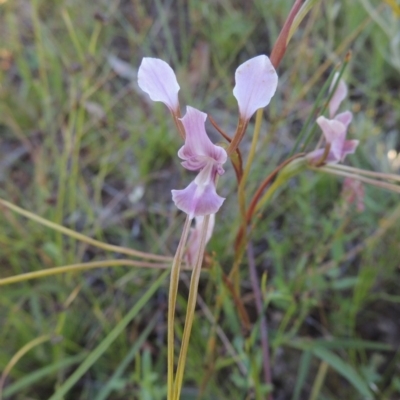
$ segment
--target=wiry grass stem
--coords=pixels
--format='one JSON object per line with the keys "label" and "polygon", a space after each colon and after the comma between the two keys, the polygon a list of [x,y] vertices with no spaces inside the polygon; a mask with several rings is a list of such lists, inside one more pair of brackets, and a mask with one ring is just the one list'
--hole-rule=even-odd
{"label": "wiry grass stem", "polygon": [[0,205],[42,225],[46,226],[54,230],[88,244],[105,250],[140,258],[151,260],[168,262],[173,261],[171,257],[157,255],[119,246],[107,244],[72,230],[41,217],[14,204],[0,198]]}
{"label": "wiry grass stem", "polygon": [[98,268],[105,268],[123,266],[127,266],[143,268],[164,269],[168,268],[170,264],[159,264],[126,259],[119,259],[117,260],[106,260],[74,264],[45,269],[16,275],[9,277],[0,279],[0,286],[4,286],[10,284],[51,276],[64,273],[81,271]]}

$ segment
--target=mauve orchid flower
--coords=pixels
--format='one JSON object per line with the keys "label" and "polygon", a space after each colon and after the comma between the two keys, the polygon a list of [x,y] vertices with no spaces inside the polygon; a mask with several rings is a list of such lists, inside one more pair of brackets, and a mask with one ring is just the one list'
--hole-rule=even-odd
{"label": "mauve orchid flower", "polygon": [[185,143],[178,152],[178,156],[183,160],[182,165],[187,169],[193,171],[200,171],[194,180],[184,190],[172,190],[172,198],[178,208],[188,214],[190,218],[214,214],[218,211],[225,199],[216,194],[216,176],[224,173],[222,166],[227,161],[227,155],[225,150],[221,147],[214,145],[208,137],[204,126],[207,115],[199,110],[188,106],[186,115],[181,120],[186,132],[186,136]]}
{"label": "mauve orchid flower", "polygon": [[143,58],[143,59],[138,71],[138,84],[140,88],[150,96],[151,100],[163,102],[170,110],[172,114],[177,114],[179,107],[178,93],[180,88],[173,70],[165,61],[155,58]]}
{"label": "mauve orchid flower", "polygon": [[[349,122],[349,114],[343,113],[344,117],[343,122],[337,119],[330,120],[322,116],[317,119],[317,122],[323,132],[326,142],[331,146],[324,162],[330,164],[334,164],[344,160],[346,155],[354,153],[358,145],[359,141],[357,140],[346,140],[347,131],[347,127],[351,120]],[[307,157],[313,162],[318,162],[324,154],[325,149],[318,149],[308,154]]]}
{"label": "mauve orchid flower", "polygon": [[[178,151],[178,156],[183,160],[182,164],[186,169],[199,172],[195,179],[184,190],[172,190],[172,198],[178,208],[188,214],[190,218],[214,214],[218,211],[225,199],[217,195],[215,185],[217,176],[224,173],[222,166],[227,158],[227,153],[223,148],[214,145],[208,138],[204,125],[207,115],[189,106],[186,115],[180,120],[185,131],[185,145]],[[240,117],[244,127],[255,111],[268,105],[276,90],[278,78],[275,69],[267,56],[261,55],[248,60],[237,68],[235,76],[236,83],[233,92],[238,102]],[[138,75],[138,83],[140,88],[147,93],[153,101],[160,101],[167,105],[176,119],[179,115],[179,106],[178,93],[180,88],[172,68],[165,62],[159,59],[151,58],[144,58],[139,68]]]}
{"label": "mauve orchid flower", "polygon": [[278,78],[277,74],[269,58],[265,55],[260,55],[249,60],[239,66],[236,71],[235,76],[235,85],[233,93],[238,102],[240,116],[244,121],[248,121],[255,112],[255,111],[268,105],[277,88]]}
{"label": "mauve orchid flower", "polygon": [[[308,154],[307,157],[313,163],[318,163],[320,160],[328,164],[335,164],[344,160],[347,154],[351,154],[354,153],[359,143],[359,140],[346,140],[347,131],[348,127],[352,120],[352,114],[350,111],[346,111],[339,114],[336,114],[341,103],[347,95],[347,86],[343,80],[341,79],[329,103],[329,109],[330,119],[328,119],[323,116],[318,117],[316,121],[322,130],[325,138],[326,142],[330,147],[327,155],[324,155],[325,151],[324,148],[318,149]],[[336,83],[340,73],[336,73],[331,84],[330,91],[332,91]],[[320,159],[324,156],[323,160]]]}
{"label": "mauve orchid flower", "polygon": [[[197,253],[200,246],[201,237],[203,228],[204,218],[203,216],[199,216],[195,218],[195,227],[191,228],[189,238],[187,243],[186,258],[188,264],[193,266],[196,262],[195,257]],[[212,235],[215,223],[215,214],[211,214],[209,218],[205,240],[205,243],[208,243]]]}

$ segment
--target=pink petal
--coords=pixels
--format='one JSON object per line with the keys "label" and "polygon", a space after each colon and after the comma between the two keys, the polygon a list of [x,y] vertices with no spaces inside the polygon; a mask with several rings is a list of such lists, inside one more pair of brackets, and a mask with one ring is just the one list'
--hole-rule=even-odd
{"label": "pink petal", "polygon": [[178,94],[180,87],[177,81],[175,73],[169,65],[163,60],[155,58],[143,58],[143,59],[138,71],[138,84],[141,89],[148,94],[153,101],[160,101],[167,105],[171,112],[176,112],[179,108]]}
{"label": "pink petal", "polygon": [[184,190],[172,190],[172,198],[177,208],[189,215],[190,218],[212,214],[214,214],[219,210],[225,199],[216,194],[215,185],[212,181],[206,185],[202,186],[196,184],[193,180]]}
{"label": "pink petal", "polygon": [[277,88],[278,78],[275,69],[269,59],[266,55],[260,55],[249,60],[239,66],[236,71],[235,76],[235,80],[236,84],[233,90],[233,93],[238,102],[240,115],[243,120],[249,120],[256,110],[264,107],[268,105]]}
{"label": "pink petal", "polygon": [[[334,117],[341,103],[345,98],[347,95],[348,89],[347,91],[347,86],[343,79],[340,79],[339,83],[329,103],[329,110],[330,118]],[[332,91],[336,83],[339,76],[339,72],[336,72],[331,84],[330,91]]]}
{"label": "pink petal", "polygon": [[209,138],[206,132],[205,127],[206,114],[188,105],[186,115],[181,120],[186,132],[186,136],[185,143],[178,152],[179,157],[185,161],[181,163],[186,169],[193,170],[198,170],[204,167],[208,163],[210,158],[217,163],[222,164],[226,162],[227,156],[226,152],[222,147],[214,145]]}
{"label": "pink petal", "polygon": [[[197,254],[200,245],[202,229],[203,229],[204,218],[203,216],[199,216],[195,218],[195,227],[191,229],[188,241],[186,255],[187,261],[189,265],[193,265],[196,261],[195,258]],[[209,220],[205,240],[207,244],[210,239],[214,228],[215,222],[215,214],[211,214]]]}
{"label": "pink petal", "polygon": [[307,160],[308,158],[311,162],[313,164],[320,160],[324,153],[324,148],[319,148],[307,154],[306,153]]}
{"label": "pink petal", "polygon": [[347,129],[352,120],[353,116],[351,112],[349,111],[345,111],[345,112],[338,114],[334,117],[334,119],[344,124],[346,128]]}
{"label": "pink petal", "polygon": [[344,124],[338,121],[334,120],[330,120],[322,116],[317,118],[317,123],[321,128],[323,132],[326,142],[330,144],[330,152],[332,160],[337,160],[338,162],[341,158],[343,145],[345,141],[346,135],[346,128]]}
{"label": "pink petal", "polygon": [[354,153],[359,143],[359,140],[347,140],[349,141],[345,141],[342,149],[341,160],[342,162],[346,156],[346,155]]}

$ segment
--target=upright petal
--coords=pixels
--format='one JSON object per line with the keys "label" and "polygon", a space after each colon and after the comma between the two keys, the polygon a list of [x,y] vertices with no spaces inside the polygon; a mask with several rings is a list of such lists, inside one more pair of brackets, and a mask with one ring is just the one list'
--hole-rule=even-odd
{"label": "upright petal", "polygon": [[327,143],[329,143],[331,147],[329,152],[331,156],[332,160],[340,161],[342,156],[342,149],[345,141],[346,135],[346,128],[344,124],[339,121],[335,120],[330,120],[320,115],[317,120],[318,124],[322,130]]}
{"label": "upright petal", "polygon": [[235,74],[235,85],[233,93],[238,102],[240,115],[242,119],[249,120],[256,110],[264,107],[268,105],[277,88],[278,78],[277,74],[269,58],[265,55],[260,55],[247,61],[238,67]]}
{"label": "upright petal", "polygon": [[350,111],[346,111],[336,115],[334,118],[335,120],[339,121],[345,125],[346,129],[347,129],[352,120],[353,116],[351,112]]}
{"label": "upright petal", "polygon": [[186,114],[181,120],[186,132],[186,136],[185,143],[178,152],[179,157],[185,161],[181,165],[190,170],[198,170],[204,167],[208,162],[209,157],[217,163],[222,164],[226,162],[227,156],[226,152],[222,147],[214,145],[209,138],[206,132],[205,127],[206,114],[188,105]]}
{"label": "upright petal", "polygon": [[[347,91],[347,86],[343,79],[340,79],[339,83],[329,103],[329,110],[330,118],[334,117],[341,103],[345,98],[347,95],[348,89]],[[339,72],[336,72],[333,79],[331,85],[330,90],[331,92],[336,84],[336,83],[339,76]]]}
{"label": "upright petal", "polygon": [[175,113],[179,108],[178,94],[180,87],[177,81],[175,73],[169,65],[163,60],[155,58],[143,58],[143,59],[138,71],[138,84],[141,89],[148,94],[153,101],[160,101],[167,105],[171,112]]}

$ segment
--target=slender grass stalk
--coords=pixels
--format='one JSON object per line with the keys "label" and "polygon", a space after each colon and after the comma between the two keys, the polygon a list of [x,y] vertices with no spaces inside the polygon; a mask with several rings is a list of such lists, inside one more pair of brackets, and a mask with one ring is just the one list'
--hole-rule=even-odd
{"label": "slender grass stalk", "polygon": [[362,175],[374,177],[379,179],[383,179],[396,181],[400,182],[400,175],[383,173],[382,172],[378,172],[367,170],[362,169],[349,166],[340,164],[337,164],[330,168],[333,168],[339,170],[357,174]]}
{"label": "slender grass stalk", "polygon": [[[286,110],[292,110],[294,104],[304,97],[318,81],[332,64],[333,64],[333,60],[331,58],[327,58],[316,70],[309,80],[304,84],[299,92],[295,98],[286,105],[284,115],[287,115],[288,111]],[[333,52],[335,54],[340,55],[346,51],[350,47],[352,43],[365,29],[371,21],[371,17],[368,17],[358,24],[354,31],[349,34],[339,45]],[[384,4],[382,4],[377,8],[380,10],[383,8]]]}
{"label": "slender grass stalk", "polygon": [[[77,106],[76,115],[76,122],[74,128],[74,135],[72,141],[72,147],[70,157],[70,170],[68,184],[68,192],[69,196],[68,201],[69,212],[72,213],[76,211],[79,194],[78,190],[80,183],[79,166],[80,168],[80,157],[81,143],[83,136],[83,130],[85,115],[85,110],[82,102],[78,102]],[[86,86],[85,82],[81,83],[83,87],[87,87]],[[73,248],[71,245],[71,249]]]}
{"label": "slender grass stalk", "polygon": [[351,178],[365,183],[391,191],[396,193],[400,193],[400,185],[393,184],[374,179],[366,178],[362,176],[339,170],[338,170],[333,167],[325,166],[317,168],[310,167],[310,169],[321,172],[329,173],[335,175]]}
{"label": "slender grass stalk", "polygon": [[167,363],[168,367],[168,400],[173,400],[174,384],[174,321],[176,302],[179,283],[179,276],[185,247],[190,229],[192,219],[187,216],[183,229],[181,237],[173,262],[171,269],[169,292],[168,309],[168,359]]}
{"label": "slender grass stalk", "polygon": [[159,264],[126,259],[119,259],[117,260],[107,260],[73,264],[64,266],[55,267],[27,273],[20,274],[5,278],[0,279],[0,286],[22,282],[28,280],[37,279],[64,273],[88,270],[98,268],[105,268],[123,266],[139,267],[144,268],[165,269],[169,267],[169,264]]}
{"label": "slender grass stalk", "polygon": [[186,317],[180,353],[177,368],[173,391],[173,396],[172,400],[179,400],[180,396],[184,372],[190,336],[193,323],[197,298],[198,286],[206,242],[207,231],[209,220],[209,216],[205,216],[203,224],[203,229],[201,233],[201,239],[190,283],[189,294]]}
{"label": "slender grass stalk", "polygon": [[318,372],[313,385],[309,400],[317,400],[319,397],[320,392],[328,370],[329,366],[329,365],[326,361],[322,361],[319,367]]}
{"label": "slender grass stalk", "polygon": [[4,369],[1,375],[0,382],[0,400],[2,400],[3,387],[6,379],[11,370],[22,357],[29,351],[33,348],[47,341],[51,340],[52,336],[50,335],[42,335],[32,340],[22,347],[11,359]]}
{"label": "slender grass stalk", "polygon": [[[68,174],[68,162],[72,149],[73,137],[72,132],[75,121],[76,113],[71,111],[67,124],[61,128],[63,140],[62,153],[60,155],[58,179],[57,199],[57,203],[55,207],[55,212],[54,219],[56,223],[61,224],[64,218],[64,207],[67,190]],[[70,104],[68,105],[72,111],[74,108],[73,104],[77,95],[73,84],[71,86],[69,97]],[[59,231],[56,237],[56,242],[60,251],[63,247],[63,236]]]}
{"label": "slender grass stalk", "polygon": [[75,238],[75,239],[102,249],[105,250],[140,258],[159,261],[171,262],[173,258],[139,251],[124,247],[104,243],[89,237],[43,218],[33,213],[15,205],[5,200],[0,199],[0,206],[3,206],[25,217],[66,235]]}
{"label": "slender grass stalk", "polygon": [[44,379],[48,379],[55,374],[62,370],[72,367],[83,360],[86,354],[83,350],[82,352],[76,355],[72,356],[68,356],[64,357],[61,361],[48,364],[41,368],[36,369],[33,371],[26,374],[14,382],[7,385],[2,394],[3,394],[4,398],[12,398],[12,396],[16,397],[22,390],[34,390],[36,384],[41,384]]}
{"label": "slender grass stalk", "polygon": [[90,40],[88,48],[88,51],[91,56],[95,55],[97,43],[99,36],[101,32],[102,27],[102,23],[98,22],[96,22]]}
{"label": "slender grass stalk", "polygon": [[63,19],[68,31],[70,37],[72,41],[81,63],[84,63],[85,59],[84,51],[83,50],[78,38],[71,19],[67,10],[65,8],[61,11],[62,17]]}
{"label": "slender grass stalk", "polygon": [[[39,1],[37,0],[32,1],[31,11],[32,21],[35,38],[35,44],[36,52],[39,62],[39,73],[42,86],[43,84],[44,92],[45,96],[48,97],[50,92],[49,87],[49,82],[48,75],[46,69],[45,47],[43,42],[43,38],[41,28],[41,22],[38,15]],[[46,105],[46,99],[43,98],[44,102],[44,105]]]}

